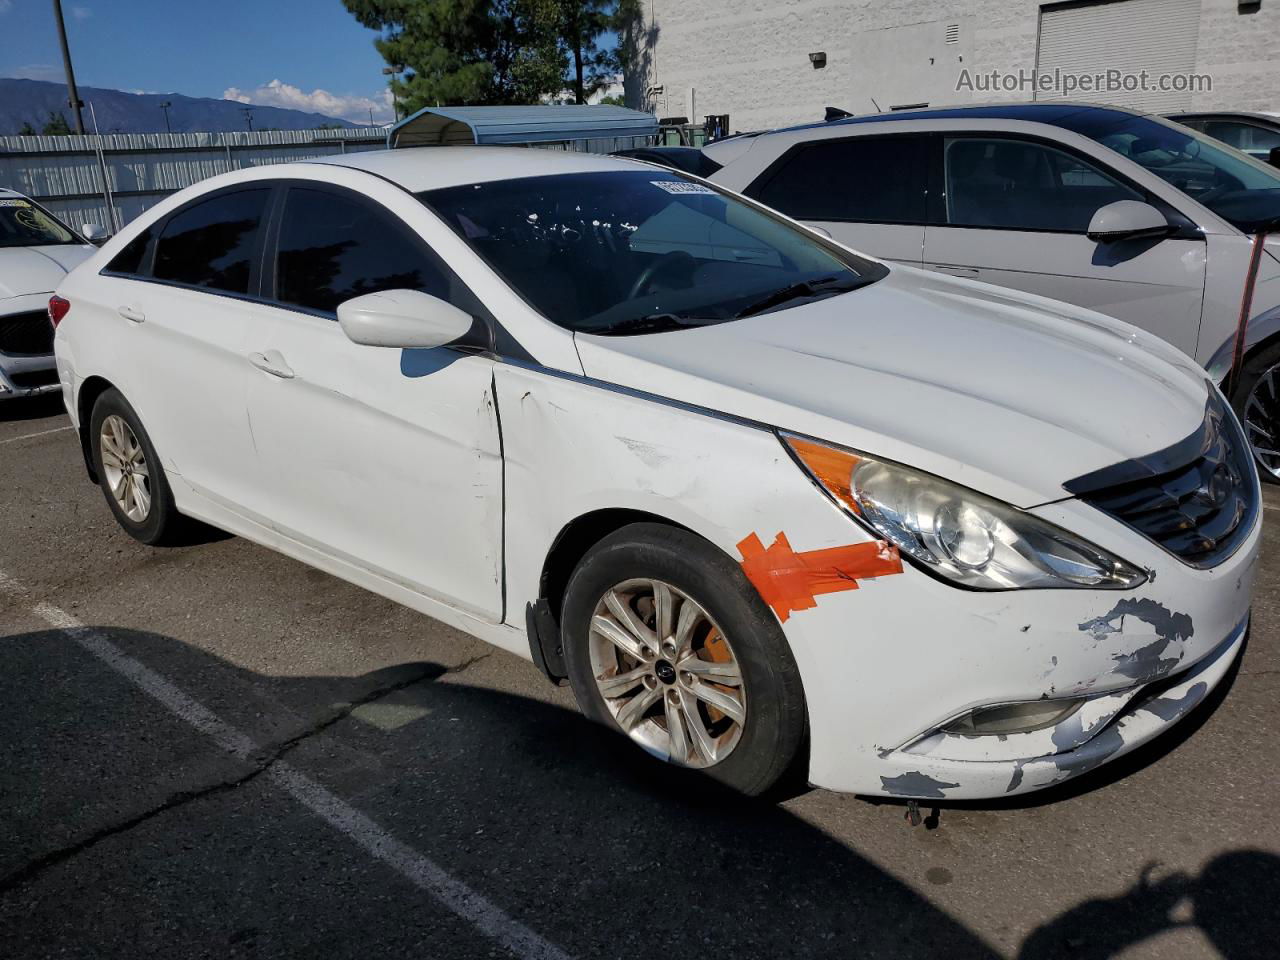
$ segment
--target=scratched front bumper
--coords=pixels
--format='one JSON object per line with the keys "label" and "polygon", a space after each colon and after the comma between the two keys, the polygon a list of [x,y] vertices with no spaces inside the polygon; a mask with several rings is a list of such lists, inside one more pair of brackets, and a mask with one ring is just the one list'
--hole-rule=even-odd
{"label": "scratched front bumper", "polygon": [[897,751],[882,757],[884,794],[922,799],[977,799],[1028,793],[1071,779],[1127,754],[1176,724],[1202,703],[1222,680],[1242,651],[1248,620],[1243,622],[1207,657],[1172,678],[1134,688],[1128,704],[1088,733],[1088,737],[1076,748],[1035,758],[997,761],[956,760]]}

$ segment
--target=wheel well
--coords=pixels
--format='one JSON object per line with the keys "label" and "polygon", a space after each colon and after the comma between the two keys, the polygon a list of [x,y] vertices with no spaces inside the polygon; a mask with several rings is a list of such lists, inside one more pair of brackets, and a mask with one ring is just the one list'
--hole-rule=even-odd
{"label": "wheel well", "polygon": [[543,566],[539,594],[548,604],[551,612],[558,623],[565,592],[572,573],[582,558],[590,548],[610,534],[629,524],[637,522],[653,522],[683,529],[688,529],[664,517],[637,510],[625,509],[603,509],[586,514],[574,519],[561,530],[554,541]]}
{"label": "wheel well", "polygon": [[93,463],[89,439],[89,420],[94,406],[101,395],[113,386],[108,380],[98,376],[91,376],[84,381],[80,388],[77,399],[77,420],[79,427],[78,431],[86,469],[91,480],[97,484],[98,480]]}

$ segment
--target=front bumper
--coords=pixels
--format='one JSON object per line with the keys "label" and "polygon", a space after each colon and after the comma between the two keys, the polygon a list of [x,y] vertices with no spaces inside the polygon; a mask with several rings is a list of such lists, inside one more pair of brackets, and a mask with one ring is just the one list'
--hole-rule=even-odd
{"label": "front bumper", "polygon": [[0,353],[0,401],[55,392],[59,390],[60,386],[53,354],[19,355]]}

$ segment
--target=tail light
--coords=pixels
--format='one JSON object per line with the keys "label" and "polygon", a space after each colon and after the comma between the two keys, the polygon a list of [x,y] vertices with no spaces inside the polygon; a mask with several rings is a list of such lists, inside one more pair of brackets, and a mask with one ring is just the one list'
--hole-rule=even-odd
{"label": "tail light", "polygon": [[58,296],[54,296],[50,298],[48,306],[48,316],[53,327],[56,328],[69,311],[71,306],[70,302],[64,298]]}

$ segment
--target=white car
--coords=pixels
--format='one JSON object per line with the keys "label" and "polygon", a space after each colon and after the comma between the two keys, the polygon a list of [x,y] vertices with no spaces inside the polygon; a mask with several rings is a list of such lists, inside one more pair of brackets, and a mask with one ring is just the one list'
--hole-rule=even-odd
{"label": "white car", "polygon": [[[1216,383],[1227,383],[1267,479],[1280,480],[1280,171],[1178,124],[1153,116],[1096,104],[1041,102],[897,111],[726,139],[703,148],[712,180],[823,230],[844,244],[891,260],[1057,299],[1122,319],[1163,338],[1206,367]],[[1255,234],[1271,231],[1258,267],[1244,342],[1244,362],[1228,381]]]}
{"label": "white car", "polygon": [[523,149],[470,147],[403,150],[235,171],[182,191],[149,211],[63,282],[52,304],[60,378],[90,466],[121,526],[148,544],[168,539],[188,516],[243,535],[533,660],[553,679],[568,678],[583,710],[657,756],[756,794],[800,762],[815,785],[905,798],[984,797],[1044,788],[1127,752],[1185,716],[1222,678],[1243,647],[1259,540],[1259,483],[1238,423],[1201,369],[1159,339],[1085,310],[862,257],[761,207],[678,174],[633,161]]}
{"label": "white car", "polygon": [[48,298],[68,271],[87,259],[95,248],[26,196],[0,187],[0,401],[54,391],[59,388],[53,355],[53,331],[47,312]]}

